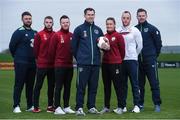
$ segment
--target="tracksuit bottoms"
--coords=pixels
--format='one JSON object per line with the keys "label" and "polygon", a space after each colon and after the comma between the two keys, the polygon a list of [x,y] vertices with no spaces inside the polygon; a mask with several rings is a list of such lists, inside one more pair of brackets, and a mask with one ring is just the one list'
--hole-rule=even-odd
{"label": "tracksuit bottoms", "polygon": [[76,95],[76,105],[75,109],[78,110],[79,108],[83,108],[85,92],[86,90],[86,86],[88,86],[87,92],[88,90],[87,101],[87,108],[89,109],[95,107],[96,96],[97,92],[98,83],[99,75],[99,68],[101,67],[94,65],[78,65],[77,70],[77,79],[76,86],[77,90]]}
{"label": "tracksuit bottoms", "polygon": [[55,97],[54,101],[55,99],[54,104],[55,108],[56,108],[60,106],[61,108],[61,91],[63,87],[64,89],[63,98],[64,104],[64,108],[69,107],[70,92],[71,88],[71,83],[73,75],[73,67],[56,67],[55,70],[55,88],[54,99]]}
{"label": "tracksuit bottoms", "polygon": [[126,102],[128,89],[128,77],[129,79],[131,84],[133,96],[133,101],[134,105],[138,105],[137,106],[139,105],[140,95],[139,89],[138,74],[138,61],[136,60],[124,60],[122,65],[123,67],[122,66],[123,70],[123,92],[124,90],[123,95],[123,104],[124,108],[126,106]]}
{"label": "tracksuit bottoms", "polygon": [[43,83],[45,79],[46,75],[47,76],[47,80],[48,88],[47,92],[48,100],[48,106],[53,106],[53,102],[54,88],[55,83],[54,76],[54,68],[38,68],[37,71],[36,81],[34,89],[34,107],[37,108],[39,107],[39,103],[40,91],[43,85]]}
{"label": "tracksuit bottoms", "polygon": [[35,78],[36,70],[36,65],[34,64],[17,63],[16,63],[15,61],[14,65],[15,69],[15,80],[13,96],[14,105],[13,106],[14,108],[21,105],[20,104],[21,94],[25,83],[26,91],[25,89],[27,104],[27,109],[31,108],[33,105],[33,90]]}
{"label": "tracksuit bottoms", "polygon": [[151,56],[149,57],[140,58],[139,56],[139,79],[140,95],[140,100],[139,104],[142,105],[144,104],[145,87],[146,79],[146,75],[148,79],[148,81],[149,81],[152,93],[152,98],[154,105],[160,105],[161,103],[160,93],[159,80],[158,75],[157,60],[156,56]]}
{"label": "tracksuit bottoms", "polygon": [[118,103],[117,107],[122,108],[123,108],[123,104],[122,97],[123,93],[122,84],[122,68],[121,64],[109,64],[103,63],[102,66],[102,76],[104,87],[104,107],[109,108],[110,108],[110,104],[111,92],[111,85],[112,81],[115,89],[115,90],[117,98],[117,103]]}

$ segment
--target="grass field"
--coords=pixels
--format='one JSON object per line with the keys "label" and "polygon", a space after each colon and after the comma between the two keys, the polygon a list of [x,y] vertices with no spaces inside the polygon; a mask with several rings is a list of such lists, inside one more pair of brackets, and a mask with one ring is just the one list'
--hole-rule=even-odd
{"label": "grass field", "polygon": [[[180,54],[160,54],[159,59],[158,57],[158,61],[179,61],[180,59]],[[0,53],[0,62],[12,62],[13,60],[13,59],[10,54],[8,54]]]}
{"label": "grass field", "polygon": [[[145,110],[142,112],[138,114],[128,112],[121,115],[117,115],[113,113],[110,113],[102,115],[95,115],[87,114],[85,117],[72,115],[63,115],[61,116],[55,115],[51,113],[46,113],[47,98],[46,93],[47,88],[46,81],[42,89],[40,99],[40,106],[42,110],[41,114],[40,112],[35,114],[30,112],[25,112],[26,106],[24,91],[21,98],[21,109],[23,112],[19,114],[14,114],[12,111],[12,93],[14,81],[14,72],[10,70],[8,71],[0,71],[0,119],[33,119],[31,118],[38,119],[88,119],[86,118],[93,119],[140,119],[147,119],[145,118],[153,119],[157,119],[166,118],[171,119],[173,118],[180,119],[180,69],[159,69],[160,83],[161,91],[161,95],[163,103],[161,109],[162,107],[162,111],[159,113],[155,113],[153,110],[153,106],[151,98],[151,94],[148,81],[146,85]],[[96,105],[99,110],[103,107],[103,89],[101,77],[100,78]],[[70,105],[71,105],[73,109],[75,105],[75,82],[76,72],[75,72],[72,84],[71,94]],[[128,103],[127,108],[130,109],[132,108],[132,101],[131,88],[129,88],[128,98],[127,103]],[[111,109],[116,107],[116,98],[113,90],[111,98]],[[87,111],[86,107],[86,103],[84,106],[84,110]]]}

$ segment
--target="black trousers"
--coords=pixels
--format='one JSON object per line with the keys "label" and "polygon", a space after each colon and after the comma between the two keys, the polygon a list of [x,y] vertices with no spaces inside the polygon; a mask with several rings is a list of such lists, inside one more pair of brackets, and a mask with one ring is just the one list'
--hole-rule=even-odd
{"label": "black trousers", "polygon": [[160,92],[159,79],[158,75],[157,60],[156,56],[149,56],[151,57],[147,57],[143,59],[141,58],[139,58],[139,79],[140,95],[140,105],[143,105],[144,103],[145,89],[146,77],[147,77],[150,84],[151,89],[152,93],[152,98],[154,105],[160,105],[162,101],[161,102]]}
{"label": "black trousers", "polygon": [[43,84],[45,77],[46,76],[47,76],[48,88],[47,92],[48,100],[48,106],[53,106],[53,102],[54,88],[55,84],[54,73],[54,68],[38,68],[37,71],[36,81],[34,91],[34,107],[37,108],[39,107],[39,103],[40,91],[43,85]]}
{"label": "black trousers", "polygon": [[32,108],[33,102],[33,90],[35,78],[36,71],[36,67],[35,64],[28,64],[18,63],[14,63],[15,69],[15,81],[14,88],[13,99],[14,103],[13,107],[15,108],[16,106],[20,105],[21,94],[25,83],[26,87],[26,91],[25,89],[26,93],[27,107],[28,110],[31,106]]}
{"label": "black trousers", "polygon": [[129,77],[132,89],[133,97],[133,101],[134,105],[139,105],[140,95],[139,89],[138,78],[138,61],[134,60],[124,60],[122,65],[123,67],[122,66],[123,70],[123,99],[124,103],[123,101],[124,106],[126,106],[126,102],[128,89],[128,77]]}
{"label": "black trousers", "polygon": [[58,108],[56,107],[61,106],[61,101],[60,103],[61,97],[61,91],[64,86],[63,100],[64,102],[64,108],[69,107],[70,91],[71,87],[71,83],[73,75],[73,67],[57,67],[59,68],[55,68],[55,90],[54,99],[55,97],[54,101],[55,99],[54,104],[55,108]]}
{"label": "black trousers", "polygon": [[117,98],[118,104],[117,106],[120,108],[121,108],[125,107],[123,105],[122,97],[123,93],[122,88],[122,69],[121,64],[107,64],[103,63],[102,66],[102,76],[104,87],[104,105],[105,107],[110,108],[110,104],[111,92],[111,85],[112,81],[115,89],[115,90]]}
{"label": "black trousers", "polygon": [[83,108],[85,92],[86,92],[86,87],[88,87],[87,92],[88,90],[87,99],[87,108],[89,109],[95,107],[97,90],[98,86],[99,76],[99,66],[93,65],[78,65],[77,70],[77,77],[76,86],[77,90],[76,95],[76,105],[75,109],[78,110],[79,108]]}

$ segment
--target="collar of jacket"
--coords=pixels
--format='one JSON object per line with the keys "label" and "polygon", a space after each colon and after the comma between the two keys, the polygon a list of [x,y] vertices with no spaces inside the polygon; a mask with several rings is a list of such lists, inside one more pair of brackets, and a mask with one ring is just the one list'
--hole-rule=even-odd
{"label": "collar of jacket", "polygon": [[59,30],[64,33],[69,33],[69,29],[67,30],[65,30],[62,28]]}
{"label": "collar of jacket", "polygon": [[148,24],[148,22],[146,21],[144,23],[140,23],[138,24],[144,26]]}
{"label": "collar of jacket", "polygon": [[31,27],[27,28],[27,27],[23,25],[24,29],[27,30],[32,30],[32,28]]}
{"label": "collar of jacket", "polygon": [[50,33],[54,30],[52,28],[50,31],[46,28],[44,28],[44,31],[48,33]]}
{"label": "collar of jacket", "polygon": [[112,30],[114,31],[107,31],[107,33],[111,35],[112,34],[116,32],[116,30]]}
{"label": "collar of jacket", "polygon": [[94,21],[93,23],[90,23],[86,21],[83,23],[88,26],[94,25]]}

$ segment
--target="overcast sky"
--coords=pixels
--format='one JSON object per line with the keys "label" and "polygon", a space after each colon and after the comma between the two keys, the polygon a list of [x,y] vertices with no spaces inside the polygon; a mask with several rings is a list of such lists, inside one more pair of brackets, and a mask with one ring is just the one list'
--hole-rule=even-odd
{"label": "overcast sky", "polygon": [[43,20],[45,16],[49,15],[54,18],[54,29],[55,31],[59,30],[59,19],[61,15],[65,14],[69,16],[71,20],[71,26],[70,31],[74,32],[73,31],[76,26],[84,22],[83,14],[83,10],[87,7],[92,7],[96,10],[96,14],[95,23],[101,27],[105,33],[105,19],[108,17],[115,17],[117,22],[117,27],[121,25],[120,17],[122,12],[126,9],[132,13],[132,25],[137,25],[136,12],[137,8],[143,8],[147,10],[148,14],[148,21],[152,24],[156,26],[161,32],[162,40],[164,45],[180,45],[180,0],[0,0],[0,51],[1,51],[7,48],[12,34],[16,29],[22,25],[21,20],[21,13],[25,11],[31,11],[33,18],[33,23],[32,27],[39,32],[43,27]]}

